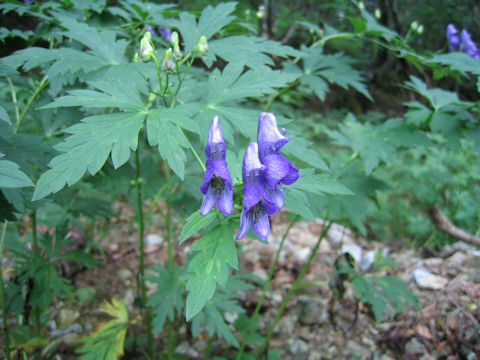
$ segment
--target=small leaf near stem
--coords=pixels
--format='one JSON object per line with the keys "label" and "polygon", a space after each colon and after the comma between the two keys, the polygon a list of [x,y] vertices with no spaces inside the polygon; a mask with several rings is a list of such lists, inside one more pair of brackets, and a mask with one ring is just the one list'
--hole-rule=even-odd
{"label": "small leaf near stem", "polygon": [[34,100],[40,93],[49,83],[47,75],[45,75],[42,79],[32,95],[29,99],[21,114],[17,119],[17,124],[14,130],[15,135],[17,133],[21,123],[26,114]]}

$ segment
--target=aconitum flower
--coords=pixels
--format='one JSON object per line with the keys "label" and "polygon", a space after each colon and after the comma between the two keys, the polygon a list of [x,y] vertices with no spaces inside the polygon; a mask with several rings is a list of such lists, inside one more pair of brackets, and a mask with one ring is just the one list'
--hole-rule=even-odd
{"label": "aconitum flower", "polygon": [[162,26],[158,26],[158,32],[164,39],[167,43],[170,41],[172,34],[171,30],[167,28]]}
{"label": "aconitum flower", "polygon": [[267,168],[260,162],[258,152],[258,144],[252,141],[248,146],[245,152],[242,169],[243,185],[244,198],[242,203],[243,207],[240,220],[240,226],[236,238],[238,240],[245,236],[251,227],[254,233],[261,239],[266,241],[270,230],[270,225],[269,216],[274,214],[278,210],[277,206],[266,198],[266,190],[263,184],[262,172]]}
{"label": "aconitum flower", "polygon": [[446,34],[447,40],[449,44],[449,50],[451,51],[455,51],[460,43],[461,41],[460,37],[456,34],[458,34],[458,30],[456,28],[454,24],[449,24],[446,30]]}
{"label": "aconitum flower", "polygon": [[230,174],[227,167],[226,156],[226,146],[223,134],[220,127],[218,116],[214,116],[209,130],[208,141],[205,149],[205,153],[207,157],[206,168],[204,175],[204,181],[199,190],[205,195],[201,206],[200,213],[204,216],[208,214],[216,203],[218,210],[227,216],[233,214],[233,186]]}
{"label": "aconitum flower", "polygon": [[157,32],[156,32],[154,27],[152,25],[148,25],[147,27],[147,31],[150,32],[151,36],[157,36]]}
{"label": "aconitum flower", "polygon": [[476,45],[473,41],[470,34],[469,34],[467,30],[462,30],[461,35],[461,45],[462,51],[466,53],[470,56],[474,58],[480,58],[480,56]]}
{"label": "aconitum flower", "polygon": [[262,112],[259,117],[257,139],[258,137],[259,157],[260,161],[266,168],[262,171],[266,189],[266,197],[277,206],[278,210],[284,206],[284,194],[283,185],[290,185],[299,179],[299,170],[279,152],[282,147],[292,139],[285,136],[286,131],[282,129],[282,133],[278,130],[276,118],[272,113]]}

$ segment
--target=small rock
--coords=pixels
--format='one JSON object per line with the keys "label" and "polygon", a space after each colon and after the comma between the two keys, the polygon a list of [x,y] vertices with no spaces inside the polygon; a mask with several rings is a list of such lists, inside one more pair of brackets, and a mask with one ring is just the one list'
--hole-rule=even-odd
{"label": "small rock", "polygon": [[362,249],[359,245],[353,244],[344,244],[341,249],[341,254],[348,253],[353,257],[357,264],[358,263],[361,261],[362,257]]}
{"label": "small rock", "polygon": [[268,277],[268,275],[266,271],[262,268],[258,268],[252,272],[252,275],[254,275],[261,279],[261,280],[266,281]]}
{"label": "small rock", "polygon": [[74,343],[79,339],[80,335],[76,333],[70,333],[65,335],[61,338],[61,342],[65,343],[65,344],[69,345]]}
{"label": "small rock", "polygon": [[308,259],[312,252],[312,249],[309,247],[304,247],[294,252],[294,257],[302,263],[306,263]]}
{"label": "small rock", "polygon": [[124,303],[125,305],[129,311],[132,311],[133,309],[133,305],[135,300],[135,296],[133,291],[129,289],[125,292]]}
{"label": "small rock", "polygon": [[148,246],[157,246],[161,245],[164,241],[163,237],[162,237],[158,234],[147,234],[145,238],[145,245]]}
{"label": "small rock", "polygon": [[190,359],[193,358],[197,358],[199,357],[199,353],[187,342],[189,341],[183,341],[181,344],[176,347],[175,352],[179,354],[184,355],[188,358]]}
{"label": "small rock", "polygon": [[287,335],[291,335],[294,333],[295,325],[298,319],[299,318],[295,315],[293,314],[289,314],[285,316],[278,322],[278,324],[275,328],[275,333],[283,334]]}
{"label": "small rock", "polygon": [[480,250],[476,250],[469,253],[469,255],[466,261],[466,264],[473,268],[475,268],[480,269]]}
{"label": "small rock", "polygon": [[448,266],[453,267],[457,269],[460,269],[464,267],[465,266],[465,262],[467,258],[467,256],[465,253],[457,251],[447,259]]}
{"label": "small rock", "polygon": [[194,349],[200,352],[204,353],[207,347],[207,342],[203,340],[199,340],[193,344]]}
{"label": "small rock", "polygon": [[395,359],[391,357],[386,354],[382,354],[379,359],[380,360],[395,360]]}
{"label": "small rock", "polygon": [[131,279],[133,276],[133,274],[131,270],[127,268],[123,268],[117,271],[117,275],[120,279],[125,280]]}
{"label": "small rock", "polygon": [[303,354],[305,354],[309,352],[309,348],[307,343],[304,341],[300,339],[297,339],[293,340],[289,340],[288,342],[290,346],[289,350],[291,354],[297,356]]}
{"label": "small rock", "polygon": [[365,272],[371,269],[374,264],[375,256],[375,252],[376,251],[372,250],[370,251],[369,251],[363,256],[358,264],[362,272]]}
{"label": "small rock", "polygon": [[232,324],[238,319],[239,315],[237,312],[232,313],[228,312],[225,312],[225,319],[227,323]]}
{"label": "small rock", "polygon": [[79,318],[80,314],[78,310],[66,309],[62,309],[59,314],[58,325],[60,328],[64,328],[72,324]]}
{"label": "small rock", "polygon": [[406,343],[405,348],[406,353],[413,354],[425,354],[427,351],[426,347],[414,337]]}
{"label": "small rock", "polygon": [[366,358],[370,355],[370,351],[369,350],[365,348],[365,346],[359,344],[352,340],[348,340],[346,347],[347,350],[361,358]]}
{"label": "small rock", "polygon": [[319,247],[319,253],[328,253],[332,251],[332,248],[328,241],[322,240]]}
{"label": "small rock", "polygon": [[57,325],[55,321],[55,319],[54,321],[53,319],[49,321],[47,325],[49,329],[50,330],[52,331],[57,329]]}
{"label": "small rock", "polygon": [[412,277],[420,288],[428,289],[437,290],[443,289],[448,283],[448,279],[442,277],[437,275],[432,274],[427,270],[422,268],[418,268],[412,273]]}
{"label": "small rock", "polygon": [[50,335],[50,336],[54,338],[57,337],[64,336],[71,333],[79,334],[83,334],[83,329],[81,325],[77,323],[73,323],[65,328],[53,330]]}
{"label": "small rock", "polygon": [[305,296],[301,296],[298,300],[299,301],[298,308],[298,318],[301,323],[305,325],[311,325],[316,324],[318,325],[323,324],[327,321],[328,317],[328,304],[327,300]]}
{"label": "small rock", "polygon": [[321,355],[323,354],[319,352],[318,352],[314,350],[313,351],[312,350],[308,356],[308,360],[321,360],[325,357]]}

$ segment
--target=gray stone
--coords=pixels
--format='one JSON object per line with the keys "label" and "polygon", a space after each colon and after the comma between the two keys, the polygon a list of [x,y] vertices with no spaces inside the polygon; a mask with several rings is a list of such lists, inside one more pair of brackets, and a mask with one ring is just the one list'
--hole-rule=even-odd
{"label": "gray stone", "polygon": [[328,317],[328,304],[327,300],[323,299],[315,298],[307,296],[301,296],[298,300],[297,311],[299,320],[302,324],[307,325],[319,325],[323,324],[327,321]]}
{"label": "gray stone", "polygon": [[300,339],[289,339],[288,343],[289,343],[290,348],[289,350],[292,355],[296,356],[308,353],[309,349],[308,344],[304,341]]}
{"label": "gray stone", "polygon": [[68,334],[74,333],[77,334],[81,334],[83,333],[83,329],[81,325],[77,323],[75,323],[61,329],[57,329],[53,330],[50,334],[50,336],[54,338],[58,337],[62,337]]}
{"label": "gray stone", "polygon": [[448,284],[448,279],[442,277],[431,273],[427,270],[423,268],[418,268],[412,273],[412,277],[417,284],[421,288],[435,290],[439,290],[444,288]]}
{"label": "gray stone", "polygon": [[278,322],[278,324],[275,328],[274,332],[278,334],[282,334],[289,335],[293,334],[298,317],[293,314],[289,314],[285,316]]}
{"label": "gray stone", "polygon": [[375,256],[375,251],[373,250],[369,251],[361,258],[361,259],[358,265],[361,271],[364,272],[365,272],[371,269],[374,264]]}
{"label": "gray stone", "polygon": [[361,358],[367,358],[370,354],[370,350],[366,349],[364,345],[361,345],[352,340],[348,340],[346,347],[347,350],[355,354]]}
{"label": "gray stone", "polygon": [[262,268],[258,268],[252,272],[252,275],[254,275],[261,279],[261,280],[266,281],[268,277],[268,275],[266,271]]}
{"label": "gray stone", "polygon": [[117,275],[120,279],[125,280],[127,280],[133,278],[133,274],[131,270],[127,268],[123,268],[117,271]]}
{"label": "gray stone", "polygon": [[294,252],[294,257],[302,263],[306,263],[312,252],[312,249],[309,247],[304,247],[300,249],[299,249]]}
{"label": "gray stone", "polygon": [[449,267],[453,267],[457,269],[460,269],[464,267],[466,262],[467,256],[465,253],[457,251],[447,259],[447,262]]}
{"label": "gray stone", "polygon": [[57,325],[55,321],[55,319],[54,321],[53,319],[49,321],[47,325],[50,330],[52,331],[57,329]]}
{"label": "gray stone", "polygon": [[406,343],[405,348],[406,353],[412,354],[416,355],[425,354],[427,350],[425,346],[419,341],[418,341],[416,337],[414,337]]}

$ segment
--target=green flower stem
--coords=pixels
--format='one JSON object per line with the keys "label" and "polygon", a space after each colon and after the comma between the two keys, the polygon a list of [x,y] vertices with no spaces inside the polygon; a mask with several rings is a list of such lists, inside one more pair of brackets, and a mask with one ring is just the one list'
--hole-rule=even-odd
{"label": "green flower stem", "polygon": [[[39,255],[38,243],[37,234],[37,230],[36,211],[33,211],[30,215],[31,220],[32,224],[32,248],[35,255]],[[33,308],[34,333],[35,337],[39,337],[40,335],[41,324],[40,323],[40,310],[37,306]]]}
{"label": "green flower stem", "polygon": [[168,358],[169,360],[173,360],[175,358],[174,353],[175,353],[174,334],[174,322],[169,320],[168,321],[168,339],[167,346]]}
{"label": "green flower stem", "polygon": [[18,130],[22,121],[34,100],[46,86],[48,86],[49,82],[47,76],[45,75],[42,79],[32,95],[29,99],[27,103],[17,121],[17,124],[14,130],[14,133],[17,133]]}
{"label": "green flower stem", "polygon": [[276,93],[271,95],[270,96],[265,107],[265,111],[269,111],[272,105],[273,101],[281,95],[285,93],[300,83],[301,82],[297,79]]}
{"label": "green flower stem", "polygon": [[173,255],[172,236],[171,215],[171,202],[170,195],[167,200],[167,212],[165,220],[166,225],[167,239],[168,264],[173,264]]}
{"label": "green flower stem", "polygon": [[190,57],[191,53],[190,53],[180,62],[176,63],[177,74],[179,81],[179,83],[175,92],[173,98],[171,106],[173,108],[175,105],[177,100],[176,99],[179,91],[194,61],[196,56],[194,53],[190,61],[187,66],[187,68],[182,77],[180,77],[178,68],[180,64],[181,65]]}
{"label": "green flower stem", "polygon": [[214,335],[210,336],[207,342],[207,346],[204,355],[204,359],[209,359],[214,339]]}
{"label": "green flower stem", "polygon": [[189,142],[189,146],[190,150],[204,172],[206,171],[206,168],[204,163],[201,159],[198,154]]}
{"label": "green flower stem", "polygon": [[152,317],[150,311],[146,308],[147,298],[145,278],[144,245],[144,221],[142,205],[142,190],[140,172],[139,149],[135,150],[136,178],[137,202],[137,220],[139,232],[140,263],[140,269],[141,291],[142,301],[145,311],[145,324],[147,328],[147,335],[148,353],[151,360],[155,359],[153,339]]}
{"label": "green flower stem", "polygon": [[9,334],[7,324],[7,313],[5,305],[4,291],[3,272],[2,268],[3,250],[3,245],[6,233],[8,222],[9,221],[5,220],[0,241],[0,303],[2,314],[2,326],[4,338],[4,351],[6,358],[6,360],[10,360],[10,353]]}
{"label": "green flower stem", "polygon": [[330,228],[332,223],[330,221],[327,226],[323,229],[311,254],[307,262],[303,267],[299,275],[283,300],[277,313],[271,325],[268,330],[266,337],[261,347],[259,352],[257,354],[257,358],[261,358],[265,352],[267,348],[271,338],[274,330],[293,294],[302,287],[302,281],[309,268],[311,263],[319,248],[321,242],[327,233]]}
{"label": "green flower stem", "polygon": [[12,103],[14,104],[15,114],[16,120],[18,124],[20,117],[20,116],[18,104],[15,90],[14,86],[11,80],[7,75],[6,77],[7,81],[9,84],[9,85],[11,92]]}
{"label": "green flower stem", "polygon": [[262,305],[263,305],[267,290],[270,288],[270,284],[276,269],[277,264],[286,239],[293,225],[298,221],[299,217],[298,214],[290,223],[288,227],[282,237],[279,247],[278,247],[274,261],[271,266],[267,279],[264,283],[261,296],[256,306],[253,314],[251,318],[245,335],[236,358],[236,360],[241,360],[245,347],[250,337],[252,332]]}

